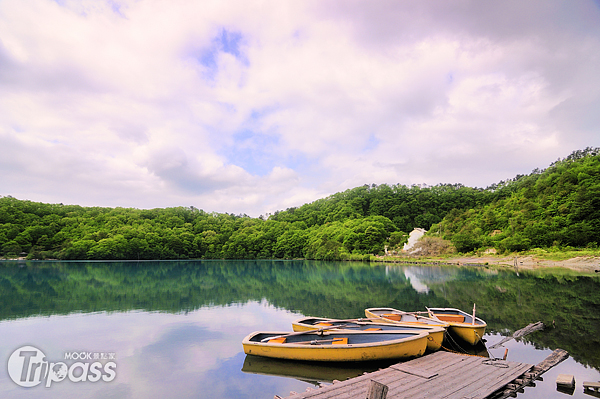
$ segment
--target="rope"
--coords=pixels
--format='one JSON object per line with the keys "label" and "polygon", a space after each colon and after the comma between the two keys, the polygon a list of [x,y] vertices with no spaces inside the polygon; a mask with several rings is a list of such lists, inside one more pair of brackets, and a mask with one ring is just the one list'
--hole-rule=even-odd
{"label": "rope", "polygon": [[[465,354],[469,354],[466,350],[459,345],[453,338],[451,334],[447,333],[446,332],[446,337],[450,340],[448,341],[452,341],[452,344]],[[456,352],[459,353],[461,352]]]}
{"label": "rope", "polygon": [[508,368],[509,366],[505,363],[493,363],[499,361],[503,361],[503,359],[497,358],[490,358],[484,355],[470,354],[455,341],[450,334],[446,334],[446,336],[452,344],[459,348],[462,352],[457,351],[447,348],[442,345],[441,347],[445,350],[450,352],[468,356],[479,357],[485,358],[487,360],[482,361],[482,364],[489,365],[496,367],[503,368]]}
{"label": "rope", "polygon": [[445,350],[451,352],[463,355],[487,358],[486,356],[478,355],[469,353],[463,348],[453,339],[451,335],[447,333],[446,336],[451,343],[452,344],[457,347],[460,351],[461,352],[447,348],[442,345],[441,347]]}

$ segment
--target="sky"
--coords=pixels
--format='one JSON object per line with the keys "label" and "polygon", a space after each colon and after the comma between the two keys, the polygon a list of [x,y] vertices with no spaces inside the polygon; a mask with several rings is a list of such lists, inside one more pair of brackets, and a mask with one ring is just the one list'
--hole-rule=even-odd
{"label": "sky", "polygon": [[444,0],[426,1],[370,0],[243,1],[135,0],[0,0],[0,195],[38,202],[147,209],[190,205],[205,211],[257,216],[301,205],[363,184],[422,184],[457,183],[482,188],[550,164],[578,149],[600,146],[600,0]]}

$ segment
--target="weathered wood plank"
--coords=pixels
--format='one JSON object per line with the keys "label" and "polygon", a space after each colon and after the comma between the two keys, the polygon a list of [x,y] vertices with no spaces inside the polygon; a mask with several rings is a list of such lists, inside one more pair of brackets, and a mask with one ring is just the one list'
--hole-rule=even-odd
{"label": "weathered wood plank", "polygon": [[[291,399],[298,399],[302,398],[319,399],[341,399],[347,397],[361,397],[363,389],[359,386],[365,379],[372,378],[387,385],[399,381],[403,384],[409,384],[414,381],[414,385],[418,385],[420,381],[406,378],[407,374],[399,371],[394,370],[397,374],[392,373],[389,367],[388,369],[380,370],[370,374],[357,377],[350,382],[346,381],[308,393],[299,393],[288,398]],[[421,365],[425,373],[427,369],[436,368],[451,368],[456,364],[464,361],[463,356],[447,352],[436,352],[436,353],[399,364],[405,367],[417,366]],[[352,396],[347,396],[348,392],[352,392]],[[393,397],[390,392],[387,397]],[[366,392],[366,387],[363,391]],[[420,379],[419,377],[414,377]]]}
{"label": "weathered wood plank", "polygon": [[[566,352],[558,350],[535,367],[528,364],[495,360],[472,356],[467,356],[446,352],[439,352],[406,362],[393,365],[388,368],[337,383],[304,393],[295,393],[286,399],[363,399],[367,397],[370,381],[375,381],[388,387],[387,399],[483,399],[492,396],[496,398],[507,397],[526,386],[539,375],[566,358]],[[505,389],[509,383],[513,389]]]}
{"label": "weathered wood plank", "polygon": [[[358,398],[362,399],[366,397],[367,387],[365,386],[357,386],[353,384],[348,384],[348,385],[339,390],[328,392],[324,397],[313,397],[316,399],[337,399]],[[386,369],[384,373],[380,373],[376,376],[372,376],[372,379],[387,386],[388,386],[388,391],[387,398],[393,398],[389,390],[389,384],[397,381],[403,377],[401,376],[407,375],[394,370]],[[415,376],[409,376],[413,379],[422,379]]]}
{"label": "weathered wood plank", "polygon": [[462,399],[460,398],[482,399],[487,397],[510,382],[517,378],[532,367],[532,365],[524,364],[525,365],[518,364],[506,369],[499,369],[487,374],[477,379],[470,380],[468,384],[461,389],[457,390],[450,395],[443,397],[449,399]]}
{"label": "weathered wood plank", "polygon": [[356,377],[352,379],[336,383],[319,389],[319,390],[308,393],[297,394],[288,398],[291,399],[308,398],[321,399],[338,397],[342,397],[348,392],[359,392],[364,391],[366,396],[367,385],[370,380],[375,380],[380,381],[382,375],[389,373],[388,368],[371,373]]}
{"label": "weathered wood plank", "polygon": [[[456,384],[463,384],[465,374],[466,375],[476,373],[480,362],[480,358],[472,357],[464,357],[464,361],[460,363],[460,367],[456,367],[440,369],[439,375],[428,380],[421,380],[421,384],[416,384],[410,387],[403,387],[403,390],[407,397],[414,398],[427,398],[434,397],[441,392],[445,392],[449,386],[452,386]],[[393,388],[392,384],[389,388]]]}
{"label": "weathered wood plank", "polygon": [[439,379],[435,379],[435,383],[428,384],[425,389],[421,389],[411,394],[415,398],[446,397],[475,383],[480,383],[484,377],[488,374],[485,369],[482,369],[482,364],[483,358],[475,357],[469,357],[469,362],[462,367],[451,370],[441,376]]}
{"label": "weathered wood plank", "polygon": [[461,356],[457,356],[453,353],[441,351],[411,361],[397,364],[403,367],[412,367],[427,371],[436,370],[452,367],[467,360],[467,357]]}
{"label": "weathered wood plank", "polygon": [[[556,349],[545,359],[541,362],[534,366],[531,371],[527,373],[530,379],[537,379],[541,380],[540,375],[544,373],[559,363],[563,361],[569,357],[568,352],[562,349]],[[507,398],[514,395],[515,392],[520,390],[525,387],[522,385],[517,385],[517,389],[511,389],[505,390],[497,395],[493,395],[494,399],[502,399]]]}
{"label": "weathered wood plank", "polygon": [[407,374],[411,374],[423,378],[428,379],[438,375],[438,373],[427,370],[417,367],[412,367],[408,365],[402,364],[396,364],[389,367]]}
{"label": "weathered wood plank", "polygon": [[537,375],[539,375],[544,373],[548,370],[569,357],[568,352],[562,349],[556,349],[545,359],[541,362],[535,366]]}
{"label": "weathered wood plank", "polygon": [[583,382],[583,387],[585,388],[596,389],[600,389],[600,382],[589,382],[585,381],[587,382]]}
{"label": "weathered wood plank", "polygon": [[[397,371],[397,374],[387,373],[378,375],[377,380],[389,386],[388,398],[410,398],[416,395],[423,394],[424,390],[423,382],[427,380],[417,376]],[[461,373],[471,373],[479,364],[480,358],[447,353],[443,356],[435,356],[444,360],[446,362],[433,362],[438,368],[438,370],[447,370],[444,379],[456,380],[461,377]],[[349,386],[342,392],[332,392],[317,398],[324,399],[360,398],[364,397],[362,391],[357,390],[356,386]],[[407,363],[403,363],[404,367],[409,367],[414,361]],[[455,367],[458,363],[461,367]],[[441,381],[442,385],[445,382]]]}

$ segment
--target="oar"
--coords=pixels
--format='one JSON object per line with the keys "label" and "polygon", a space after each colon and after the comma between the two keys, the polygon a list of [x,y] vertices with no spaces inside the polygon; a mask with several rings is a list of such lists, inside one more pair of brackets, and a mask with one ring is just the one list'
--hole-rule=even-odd
{"label": "oar", "polygon": [[366,318],[346,319],[331,319],[324,322],[343,322],[348,323],[355,322],[360,323],[358,322],[377,321],[381,319],[381,317],[377,317],[375,318]]}
{"label": "oar", "polygon": [[[394,312],[390,314],[409,315],[414,316],[420,324],[419,318],[429,318],[427,317],[422,314],[427,312],[407,312],[398,310],[394,310]],[[384,316],[377,316],[377,319],[375,319],[371,318],[370,320],[391,320]]]}
{"label": "oar", "polygon": [[333,338],[335,339],[319,340],[314,340],[302,342],[297,342],[294,344],[313,345],[317,345],[323,343],[327,343],[331,342],[332,343],[336,341],[343,341],[343,338]]}
{"label": "oar", "polygon": [[415,315],[420,313],[424,313],[426,312],[421,312],[417,311],[413,312],[402,311],[397,309],[390,308],[386,308],[392,310],[392,315],[395,311],[396,312],[399,314],[408,314]]}
{"label": "oar", "polygon": [[293,336],[300,335],[302,335],[310,333],[316,333],[327,330],[333,329],[337,329],[345,327],[345,325],[341,325],[339,326],[328,326],[324,327],[314,330],[309,330],[297,332],[276,336],[263,338],[260,342],[265,342],[274,339]]}
{"label": "oar", "polygon": [[[427,311],[428,314],[430,318],[432,318],[436,320],[439,320],[435,315],[433,311],[430,308],[426,307]],[[441,323],[441,320],[440,321]]]}
{"label": "oar", "polygon": [[409,312],[398,310],[394,310],[400,314],[403,314],[412,315],[416,317],[426,317],[421,314],[428,313],[426,312],[417,311],[413,312]]}

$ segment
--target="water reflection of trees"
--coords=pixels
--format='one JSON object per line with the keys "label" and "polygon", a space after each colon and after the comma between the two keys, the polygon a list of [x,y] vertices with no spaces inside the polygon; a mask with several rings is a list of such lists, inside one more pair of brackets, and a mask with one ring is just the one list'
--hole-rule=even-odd
{"label": "water reflection of trees", "polygon": [[[451,306],[470,310],[476,302],[478,314],[488,322],[489,331],[508,334],[532,322],[541,321],[550,326],[554,323],[556,327],[527,337],[536,347],[565,348],[579,362],[600,369],[600,278],[533,273],[491,272],[487,269],[449,268],[426,268],[374,265],[366,263],[299,261],[165,261],[159,262],[4,262],[0,268],[0,320],[42,315],[63,314],[75,312],[145,310],[152,311],[185,312],[204,306],[225,305],[265,299],[273,305],[305,314],[339,318],[362,317],[365,307],[388,306],[408,310],[420,310],[428,306]],[[427,288],[418,293],[411,278]]]}

